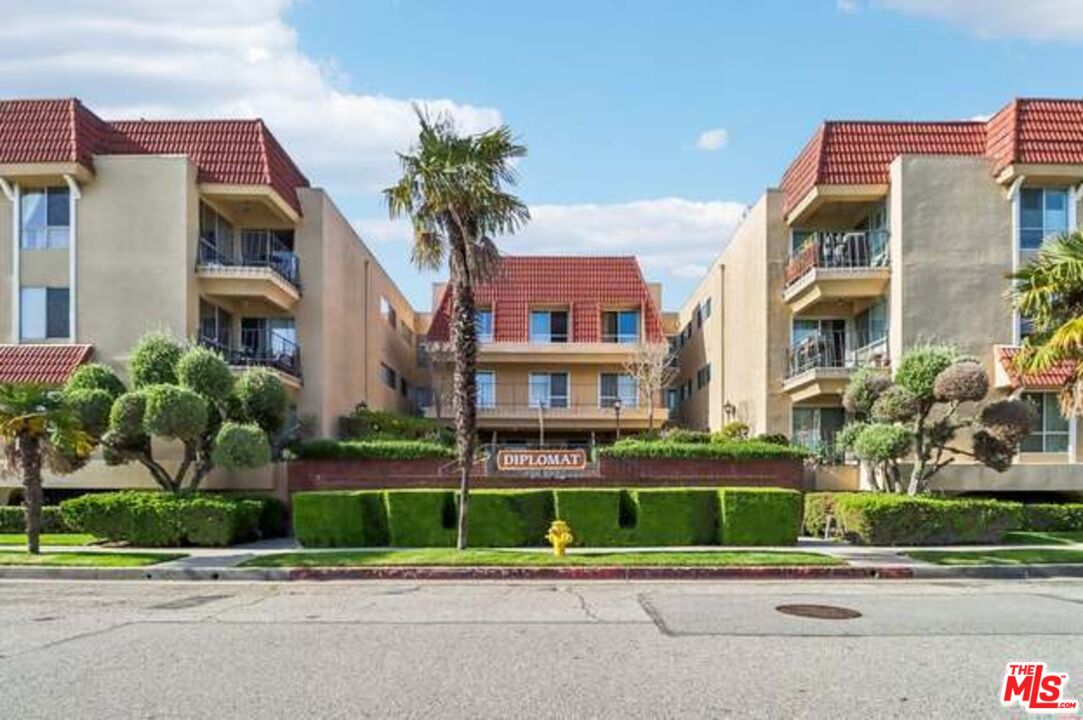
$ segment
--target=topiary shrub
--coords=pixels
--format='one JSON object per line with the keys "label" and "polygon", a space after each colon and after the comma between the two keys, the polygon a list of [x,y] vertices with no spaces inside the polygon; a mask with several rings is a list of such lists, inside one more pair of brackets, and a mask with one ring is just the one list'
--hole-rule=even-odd
{"label": "topiary shrub", "polygon": [[470,513],[469,544],[474,547],[503,547],[540,546],[546,544],[545,535],[554,517],[554,504],[552,492],[545,490],[482,490],[470,494]]}
{"label": "topiary shrub", "polygon": [[95,438],[100,438],[109,429],[110,417],[114,399],[106,390],[95,388],[79,388],[64,391],[64,402],[74,410],[79,419],[83,430]]}
{"label": "topiary shrub", "polygon": [[910,447],[912,437],[908,429],[900,426],[882,423],[874,423],[865,426],[862,431],[858,433],[853,443],[853,450],[859,458],[873,462],[884,462],[896,459],[906,454]]}
{"label": "topiary shrub", "polygon": [[677,443],[707,443],[712,441],[712,435],[710,432],[678,428],[674,428],[663,432],[661,436],[661,440]]}
{"label": "topiary shrub", "polygon": [[306,547],[363,547],[388,545],[388,528],[384,510],[383,494],[376,491],[333,491],[329,492],[305,492],[293,494],[292,501],[294,533],[299,543]]}
{"label": "topiary shrub", "polygon": [[795,490],[775,488],[727,488],[717,491],[720,508],[720,543],[724,545],[751,546],[792,545],[796,543],[801,527],[803,507],[801,493]]}
{"label": "topiary shrub", "polygon": [[245,419],[254,422],[271,436],[282,429],[289,404],[289,394],[279,379],[269,370],[259,368],[246,371],[236,383],[235,392],[239,408]]}
{"label": "topiary shrub", "polygon": [[949,345],[920,345],[905,352],[895,373],[895,384],[908,390],[919,398],[935,398],[936,378],[959,360],[959,354]]}
{"label": "topiary shrub", "polygon": [[843,395],[842,404],[846,412],[861,419],[871,414],[873,404],[885,390],[893,385],[890,376],[883,371],[872,368],[860,368],[853,375]]}
{"label": "topiary shrub", "polygon": [[230,500],[255,502],[259,507],[259,516],[258,525],[260,538],[264,539],[284,537],[289,534],[289,511],[285,503],[277,497],[268,494],[254,493],[231,493],[220,496]]}
{"label": "topiary shrub", "polygon": [[1020,503],[970,499],[946,499],[865,493],[838,494],[833,505],[843,536],[852,542],[871,545],[934,545],[999,543],[1006,532],[1020,528],[1023,521],[1023,507]]}
{"label": "topiary shrub", "polygon": [[884,390],[873,404],[870,413],[873,420],[880,423],[906,422],[915,416],[920,410],[920,401],[911,391],[901,386],[893,386]]}
{"label": "topiary shrub", "polygon": [[985,398],[989,390],[989,380],[988,376],[980,364],[971,360],[963,360],[943,370],[935,379],[933,391],[937,400],[951,402],[980,401]]}
{"label": "topiary shrub", "polygon": [[215,464],[226,469],[244,469],[261,467],[271,462],[271,449],[265,433],[256,424],[244,424],[228,421],[223,424],[216,437],[212,457]]}
{"label": "topiary shrub", "polygon": [[622,439],[607,447],[599,448],[598,456],[617,458],[640,458],[701,459],[705,458],[726,459],[805,459],[809,454],[808,449],[796,446],[786,446],[759,440],[713,440],[709,443],[679,443],[665,440],[651,441],[636,439]]}
{"label": "topiary shrub", "polygon": [[449,547],[455,545],[457,516],[455,494],[449,490],[404,490],[400,491],[388,491],[384,494],[387,520],[391,545],[398,547]]}
{"label": "topiary shrub", "polygon": [[137,389],[160,384],[175,385],[177,381],[176,365],[184,353],[184,347],[167,334],[159,333],[151,333],[143,337],[132,353],[129,363],[129,372],[133,386]]}
{"label": "topiary shrub", "polygon": [[74,371],[65,384],[64,393],[81,390],[103,390],[114,400],[126,392],[124,384],[109,366],[99,363],[88,363],[80,366]]}
{"label": "topiary shrub", "polygon": [[209,402],[222,402],[232,394],[235,378],[226,362],[216,353],[204,347],[197,346],[187,349],[177,361],[175,369],[177,380],[181,386],[190,390],[201,396]]}
{"label": "topiary shrub", "polygon": [[159,384],[145,387],[143,391],[146,401],[143,419],[143,428],[147,434],[185,441],[195,440],[207,426],[208,410],[206,401],[193,391],[174,385]]}
{"label": "topiary shrub", "polygon": [[743,440],[748,438],[750,432],[750,428],[746,423],[739,421],[729,421],[716,433],[712,434],[712,439],[725,441],[734,440]]}

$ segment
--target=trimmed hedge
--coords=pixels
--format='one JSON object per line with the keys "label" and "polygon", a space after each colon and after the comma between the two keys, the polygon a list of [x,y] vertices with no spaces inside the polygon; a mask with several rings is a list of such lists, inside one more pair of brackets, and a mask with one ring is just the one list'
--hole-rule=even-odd
{"label": "trimmed hedge", "polygon": [[[833,492],[814,492],[804,494],[804,509],[803,528],[805,534],[814,537],[823,538],[827,523],[827,518],[835,513],[835,499],[845,493]],[[837,520],[833,526],[834,534],[838,534]]]}
{"label": "trimmed hedge", "polygon": [[299,457],[303,459],[362,459],[407,460],[431,458],[454,458],[454,449],[434,442],[414,440],[390,440],[343,441],[323,439],[300,444],[297,451]]}
{"label": "trimmed hedge", "polygon": [[600,456],[615,458],[716,459],[805,459],[809,454],[804,447],[783,445],[762,440],[714,440],[710,442],[676,442],[665,440],[653,440],[625,439],[598,450]]}
{"label": "trimmed hedge", "polygon": [[1062,504],[1040,503],[1023,505],[1023,524],[1021,529],[1032,531],[1045,531],[1062,532],[1083,531],[1083,503],[1066,503]]}
{"label": "trimmed hedge", "polygon": [[293,523],[297,540],[306,547],[350,547],[383,546],[388,544],[388,531],[381,493],[369,491],[327,491],[298,493],[293,496]]}
{"label": "trimmed hedge", "polygon": [[621,518],[622,499],[627,506],[634,505],[628,491],[612,489],[569,489],[554,491],[555,517],[567,521],[575,538],[573,545],[583,547],[610,547],[630,544],[630,528],[635,522],[635,510],[633,506],[626,514],[629,518],[622,527]]}
{"label": "trimmed hedge", "polygon": [[800,532],[803,507],[801,493],[795,490],[776,488],[729,488],[719,491],[721,520],[719,543],[725,545],[754,546],[795,545]]}
{"label": "trimmed hedge", "polygon": [[631,532],[632,544],[641,546],[713,545],[718,535],[718,491],[714,489],[646,489],[632,492],[636,509],[636,524]]}
{"label": "trimmed hedge", "polygon": [[946,499],[873,493],[839,493],[834,499],[835,513],[842,535],[852,542],[871,545],[934,545],[999,543],[1006,532],[1021,528],[1025,512],[1021,503],[971,499]]}
{"label": "trimmed hedge", "polygon": [[[0,533],[25,533],[25,514],[22,506],[0,506]],[[41,513],[42,533],[64,533],[73,531],[66,524],[58,506],[44,506]]]}
{"label": "trimmed hedge", "polygon": [[546,544],[545,536],[555,515],[553,493],[546,490],[524,490],[520,491],[475,491],[470,494],[470,517],[468,540],[469,545],[483,547],[504,547],[541,546]]}
{"label": "trimmed hedge", "polygon": [[451,547],[455,545],[457,520],[456,513],[455,493],[449,490],[405,490],[401,491],[388,491],[384,493],[387,523],[389,530],[390,545],[398,547]]}
{"label": "trimmed hedge", "polygon": [[211,495],[171,495],[154,492],[125,491],[112,493],[89,494],[61,502],[60,509],[64,521],[71,530],[85,532],[113,541],[125,541],[137,546],[168,547],[184,545],[224,546],[259,538],[262,501],[229,499]]}

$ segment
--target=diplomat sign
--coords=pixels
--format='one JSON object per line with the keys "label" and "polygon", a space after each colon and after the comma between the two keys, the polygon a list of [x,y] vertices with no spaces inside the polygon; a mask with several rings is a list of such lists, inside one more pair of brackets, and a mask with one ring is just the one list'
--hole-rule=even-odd
{"label": "diplomat sign", "polygon": [[587,455],[584,449],[509,449],[498,450],[496,457],[496,469],[500,472],[528,472],[547,473],[580,472],[587,469]]}

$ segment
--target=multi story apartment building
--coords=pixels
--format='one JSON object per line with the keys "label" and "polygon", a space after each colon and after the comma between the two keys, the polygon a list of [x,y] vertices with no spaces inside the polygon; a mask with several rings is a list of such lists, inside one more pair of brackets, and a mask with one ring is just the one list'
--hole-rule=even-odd
{"label": "multi story apartment building", "polygon": [[129,351],[145,332],[159,330],[220,349],[234,367],[266,366],[276,372],[293,395],[297,418],[310,418],[319,434],[334,434],[337,418],[362,401],[373,407],[410,412],[418,380],[414,310],[324,191],[313,187],[260,120],[105,122],[76,100],[0,101],[0,339],[0,378],[61,382],[77,363],[93,358],[123,371]]}
{"label": "multi story apartment building", "polygon": [[[478,383],[479,426],[483,439],[514,442],[580,442],[610,440],[622,429],[628,432],[644,431],[652,423],[645,389],[626,368],[641,343],[665,343],[664,320],[659,310],[661,287],[646,283],[634,257],[543,257],[505,256],[495,277],[477,289],[479,338]],[[427,337],[433,384],[424,409],[430,417],[451,419],[450,382],[445,361],[438,357],[449,340],[450,293],[440,286],[435,294],[437,303]],[[659,428],[669,415],[662,391],[654,397],[653,426]]]}
{"label": "multi story apartment building", "polygon": [[1012,470],[1002,475],[962,461],[943,473],[944,489],[1083,489],[1078,423],[1060,416],[1054,396],[1065,375],[1055,372],[1026,378],[1013,371],[1009,357],[1027,331],[1025,320],[1014,315],[1007,300],[1008,274],[1027,261],[1047,236],[1077,228],[1083,178],[1083,101],[1019,99],[986,121],[948,122],[825,121],[784,174],[779,188],[766,190],[680,312],[680,376],[675,417],[692,426],[715,429],[731,419],[748,423],[755,432],[781,432],[809,445],[829,444],[845,420],[840,397],[854,369],[866,364],[887,367],[908,348],[925,341],[946,341],[982,361],[1001,394],[1021,392],[1039,408],[1041,421]]}

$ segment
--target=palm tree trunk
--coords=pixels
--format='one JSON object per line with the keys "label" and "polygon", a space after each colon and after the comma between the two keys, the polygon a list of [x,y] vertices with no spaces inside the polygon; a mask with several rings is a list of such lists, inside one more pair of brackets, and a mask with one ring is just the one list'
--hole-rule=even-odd
{"label": "palm tree trunk", "polygon": [[456,254],[457,272],[452,272],[453,314],[451,338],[455,356],[453,386],[458,461],[460,466],[460,489],[457,534],[457,549],[466,549],[468,537],[468,517],[470,484],[476,446],[476,362],[477,344],[475,300],[464,255],[460,249]]}
{"label": "palm tree trunk", "polygon": [[25,491],[25,508],[28,553],[40,554],[41,510],[43,499],[42,481],[41,438],[28,434],[19,440],[19,455]]}

